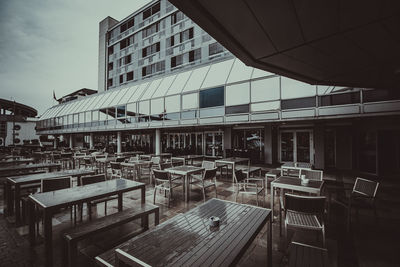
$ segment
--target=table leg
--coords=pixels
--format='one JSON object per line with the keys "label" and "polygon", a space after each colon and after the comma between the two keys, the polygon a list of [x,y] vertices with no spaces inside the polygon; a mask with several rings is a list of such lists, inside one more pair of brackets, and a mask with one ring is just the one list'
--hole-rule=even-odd
{"label": "table leg", "polygon": [[268,249],[268,266],[272,266],[272,216],[269,221],[268,230],[267,251]]}
{"label": "table leg", "polygon": [[184,193],[185,203],[189,202],[188,201],[188,190],[187,186],[188,182],[187,177],[189,176],[186,174],[183,179],[183,187]]}
{"label": "table leg", "polygon": [[15,209],[15,213],[16,225],[19,225],[20,223],[20,186],[17,184],[15,184],[14,195]]}
{"label": "table leg", "polygon": [[145,204],[146,200],[145,202],[145,187],[144,185],[141,189],[141,203],[144,204]]}
{"label": "table leg", "polygon": [[14,207],[12,195],[12,187],[10,183],[8,182],[6,182],[5,185],[5,191],[4,193],[6,198],[7,204],[6,216],[7,215],[12,215],[13,213]]}
{"label": "table leg", "polygon": [[123,207],[123,193],[119,193],[118,196],[118,211],[122,211]]}
{"label": "table leg", "polygon": [[273,184],[271,183],[270,187],[271,187],[270,199],[271,207],[271,221],[275,220],[274,219],[274,214],[273,216],[274,208],[274,194],[275,192]]}
{"label": "table leg", "polygon": [[53,260],[52,241],[52,215],[50,211],[48,211],[44,210],[44,234],[45,244],[46,266],[53,266]]}
{"label": "table leg", "polygon": [[36,222],[35,213],[35,206],[33,202],[29,200],[28,201],[27,206],[28,204],[29,218],[29,241],[31,246],[34,246],[35,242],[35,220]]}

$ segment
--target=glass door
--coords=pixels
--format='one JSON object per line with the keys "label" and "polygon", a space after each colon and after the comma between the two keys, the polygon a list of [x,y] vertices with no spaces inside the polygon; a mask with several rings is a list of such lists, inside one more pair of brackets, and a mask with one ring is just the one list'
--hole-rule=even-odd
{"label": "glass door", "polygon": [[292,132],[282,132],[281,135],[281,161],[284,162],[293,162],[294,160],[294,133]]}
{"label": "glass door", "polygon": [[295,130],[293,131],[281,131],[280,136],[280,158],[281,162],[302,162],[314,164],[313,153],[313,139],[311,130]]}
{"label": "glass door", "polygon": [[205,155],[210,156],[222,156],[223,154],[223,133],[221,132],[206,132],[205,135]]}
{"label": "glass door", "polygon": [[310,163],[310,132],[296,132],[296,151],[297,157],[296,162],[303,162]]}
{"label": "glass door", "polygon": [[205,155],[209,156],[213,156],[213,150],[214,138],[214,134],[212,133],[206,133],[205,136]]}
{"label": "glass door", "polygon": [[197,133],[196,136],[196,154],[199,155],[203,155],[203,134],[201,133]]}

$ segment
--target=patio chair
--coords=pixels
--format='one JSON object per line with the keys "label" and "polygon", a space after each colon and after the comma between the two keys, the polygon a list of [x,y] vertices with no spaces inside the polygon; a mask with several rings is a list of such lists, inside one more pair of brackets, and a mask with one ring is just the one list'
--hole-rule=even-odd
{"label": "patio chair", "polygon": [[341,195],[337,196],[337,198],[332,200],[336,203],[342,206],[348,210],[347,225],[347,229],[350,230],[351,220],[351,212],[353,207],[356,208],[356,214],[358,218],[359,208],[372,208],[373,210],[376,222],[378,222],[377,210],[375,204],[376,194],[379,186],[379,182],[368,180],[363,178],[357,177],[349,197]]}
{"label": "patio chair", "polygon": [[284,223],[285,227],[285,236],[287,240],[287,232],[288,228],[301,229],[314,230],[322,233],[322,239],[323,247],[325,247],[325,232],[324,217],[326,196],[303,196],[285,193],[285,203],[284,209],[285,219]]}
{"label": "patio chair", "polygon": [[122,171],[120,162],[110,162],[111,170],[111,174],[110,179],[118,178],[122,178]]}
{"label": "patio chair", "polygon": [[154,192],[153,202],[155,205],[156,193],[158,188],[160,191],[164,191],[164,195],[168,190],[168,207],[170,207],[170,201],[172,197],[172,195],[173,189],[182,185],[182,183],[177,180],[172,180],[171,177],[170,173],[168,171],[160,170],[152,170],[154,178],[155,183]]}
{"label": "patio chair", "polygon": [[300,170],[302,170],[296,167],[282,166],[281,167],[281,176],[287,176],[299,178],[300,176]]}
{"label": "patio chair", "polygon": [[[166,163],[161,163],[160,166],[160,170],[164,170],[170,168],[172,168],[173,167],[172,162],[164,162]],[[173,174],[169,174],[171,175],[171,179],[173,180],[178,179],[182,179],[183,175]]]}
{"label": "patio chair", "polygon": [[72,168],[73,153],[72,152],[70,153],[61,153],[61,159],[63,166],[64,169],[68,169]]}
{"label": "patio chair", "polygon": [[305,175],[305,178],[311,180],[315,180],[322,181],[323,177],[323,171],[318,170],[300,169],[300,178],[303,175]]}
{"label": "patio chair", "polygon": [[243,201],[243,194],[256,195],[256,200],[257,206],[259,205],[258,198],[258,197],[261,193],[263,201],[263,205],[264,205],[265,197],[265,193],[264,178],[256,178],[254,177],[248,178],[247,175],[242,172],[242,170],[235,170],[233,174],[236,190],[236,195],[235,200],[237,203],[237,198],[240,193],[242,196],[242,203]]}
{"label": "patio chair", "polygon": [[205,203],[205,189],[210,187],[214,187],[216,196],[217,199],[217,195],[216,176],[217,168],[212,168],[214,169],[205,169],[202,173],[200,179],[196,176],[192,176],[191,185],[193,185],[201,188],[202,190],[203,196],[203,200]]}
{"label": "patio chair", "polygon": [[211,161],[203,160],[201,167],[207,169],[212,169],[216,168],[216,166],[215,162]]}
{"label": "patio chair", "polygon": [[[90,221],[92,217],[92,211],[91,207],[98,204],[102,202],[104,202],[104,212],[106,216],[107,214],[107,201],[110,201],[118,198],[118,196],[108,196],[110,197],[106,197],[99,199],[94,200],[87,203],[89,219]],[[82,186],[96,183],[106,181],[106,178],[104,174],[99,174],[97,175],[88,175],[80,177],[80,183]],[[84,205],[80,206],[81,216],[81,220],[82,222],[83,210],[83,206]]]}

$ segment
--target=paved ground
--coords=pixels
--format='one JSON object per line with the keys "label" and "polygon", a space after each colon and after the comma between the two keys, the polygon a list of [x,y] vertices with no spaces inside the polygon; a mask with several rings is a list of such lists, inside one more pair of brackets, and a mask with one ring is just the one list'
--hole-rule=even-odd
{"label": "paved ground", "polygon": [[[354,222],[351,233],[346,232],[344,212],[340,207],[332,205],[330,220],[327,224],[327,245],[330,261],[333,266],[345,267],[350,266],[398,266],[399,262],[398,251],[398,226],[400,222],[400,215],[399,211],[400,198],[398,193],[400,188],[400,181],[390,180],[381,184],[379,192],[379,221],[377,225],[371,212],[360,212],[359,219]],[[0,214],[0,266],[43,266],[43,241],[33,248],[30,248],[27,239],[27,227],[16,227]],[[166,208],[166,201],[163,197],[158,195],[156,204],[160,205],[161,221],[168,219],[179,213],[184,212],[202,203],[202,196],[200,191],[193,191],[190,202],[186,205],[182,200],[179,187],[170,208]],[[238,265],[243,266],[256,266],[265,265],[266,253],[266,226],[247,251]],[[61,266],[61,233],[72,225],[67,211],[56,216],[53,221],[55,262],[55,266]],[[273,266],[287,266],[287,251],[285,238],[279,236],[279,226],[276,220],[273,226]],[[80,259],[81,265],[86,266],[94,265],[90,258],[99,253],[103,250],[105,241],[102,237],[100,241],[92,240],[92,246],[84,245],[81,249]],[[224,181],[218,181],[218,198],[230,200],[234,200],[231,183]],[[320,245],[320,242],[313,233],[306,232],[294,234],[290,232],[289,239]],[[140,197],[138,193],[124,195],[124,204],[128,207],[140,202]],[[332,174],[326,174],[334,179],[347,182],[353,180],[352,176]],[[138,225],[131,224],[115,233],[108,234],[106,238],[111,238],[115,235],[130,231]],[[117,203],[115,201],[108,204],[108,214],[116,212]],[[146,201],[152,202],[153,191],[151,186],[147,187]],[[99,203],[96,216],[104,216],[104,205]],[[247,196],[243,201],[249,204],[255,205],[255,199]],[[214,192],[209,191],[206,198],[215,197]],[[269,197],[266,197],[265,207],[270,207]],[[0,212],[2,211],[3,203],[1,199],[0,204]],[[86,221],[86,211],[84,211],[84,221]]]}

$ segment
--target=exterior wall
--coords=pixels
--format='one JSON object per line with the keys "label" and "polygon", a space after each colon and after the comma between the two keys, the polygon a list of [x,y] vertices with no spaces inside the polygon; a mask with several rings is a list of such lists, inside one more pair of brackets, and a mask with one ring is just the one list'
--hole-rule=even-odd
{"label": "exterior wall", "polygon": [[[19,125],[21,126],[20,130],[16,130],[15,132],[16,134],[16,138],[20,139],[20,143],[15,143],[15,145],[22,145],[24,140],[28,140],[39,139],[39,137],[36,133],[35,126],[36,128],[36,122],[32,121],[33,122],[15,122],[15,125]],[[12,145],[13,145],[13,139],[12,141],[13,131],[13,122],[7,122],[7,135],[5,141],[5,146]]]}

